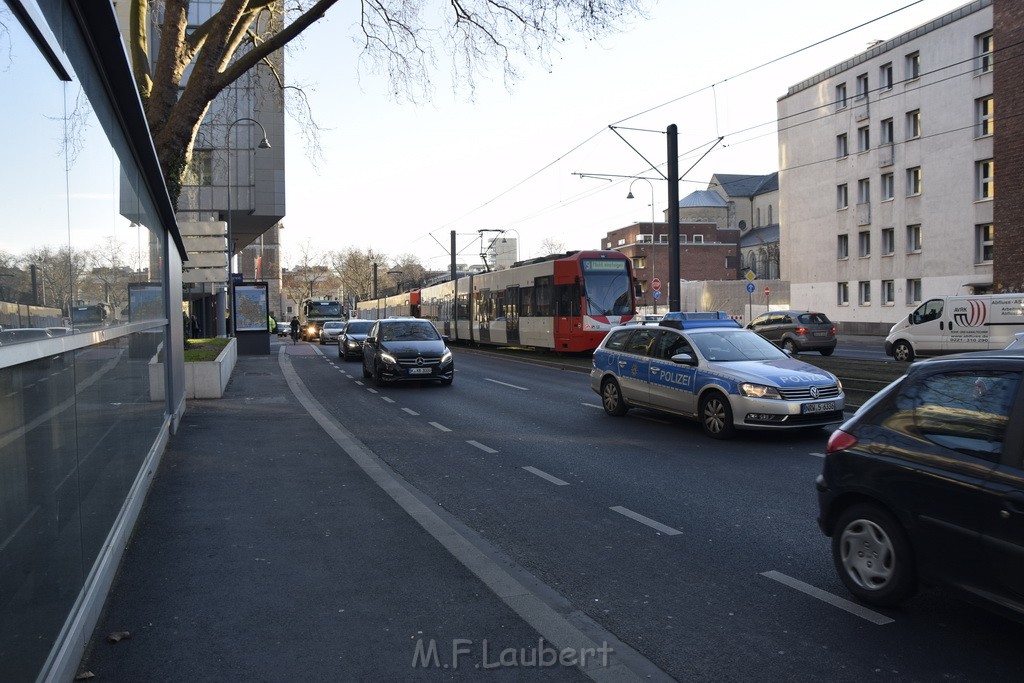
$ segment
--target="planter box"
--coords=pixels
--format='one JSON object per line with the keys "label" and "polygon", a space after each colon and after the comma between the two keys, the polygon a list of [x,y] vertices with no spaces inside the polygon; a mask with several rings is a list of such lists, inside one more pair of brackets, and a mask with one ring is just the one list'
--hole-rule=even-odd
{"label": "planter box", "polygon": [[[237,361],[237,341],[233,337],[214,361],[184,362],[185,399],[213,399],[222,397]],[[150,389],[151,401],[163,400],[165,396],[163,363],[157,361],[155,355],[149,364]]]}

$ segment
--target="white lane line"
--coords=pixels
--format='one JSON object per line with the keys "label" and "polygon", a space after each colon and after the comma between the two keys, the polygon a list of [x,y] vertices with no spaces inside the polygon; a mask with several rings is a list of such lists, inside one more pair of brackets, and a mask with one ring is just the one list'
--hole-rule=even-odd
{"label": "white lane line", "polygon": [[766,572],[762,572],[761,575],[776,581],[840,609],[878,625],[886,625],[895,621],[893,619],[866,608],[861,605],[839,597],[779,572],[773,570]]}
{"label": "white lane line", "polygon": [[402,410],[412,416],[417,416],[420,414],[416,412],[409,408],[402,408]]}
{"label": "white lane line", "polygon": [[503,382],[489,378],[485,378],[485,382],[486,381],[501,385],[519,390],[526,391],[528,390],[528,388]]}
{"label": "white lane line", "polygon": [[567,486],[569,483],[534,467],[530,466],[524,466],[523,469],[556,485],[561,486]]}
{"label": "white lane line", "polygon": [[386,402],[391,403],[395,403],[395,400],[391,398],[386,396],[382,396],[381,399]]}
{"label": "white lane line", "polygon": [[378,394],[379,393],[376,389],[370,388],[365,389],[370,393],[374,394]]}
{"label": "white lane line", "polygon": [[667,526],[633,511],[621,506],[613,506],[610,509],[667,535],[679,535],[683,532]]}
{"label": "white lane line", "polygon": [[582,403],[583,406],[592,408],[603,409],[603,406],[599,405],[592,404],[586,403]]}
{"label": "white lane line", "polygon": [[427,423],[434,427],[443,432],[448,432],[452,431],[452,430],[436,422],[431,422]]}
{"label": "white lane line", "polygon": [[812,452],[808,455],[815,457],[822,458],[826,457],[824,453]]}
{"label": "white lane line", "polygon": [[494,454],[499,452],[485,445],[473,440],[467,440],[467,443],[487,453]]}
{"label": "white lane line", "polygon": [[364,386],[364,382],[358,380],[357,379],[356,384],[360,386]]}

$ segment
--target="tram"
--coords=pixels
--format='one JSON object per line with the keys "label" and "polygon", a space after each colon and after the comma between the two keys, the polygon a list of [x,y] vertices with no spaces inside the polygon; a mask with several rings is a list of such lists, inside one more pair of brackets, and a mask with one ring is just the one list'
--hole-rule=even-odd
{"label": "tram", "polygon": [[585,352],[595,349],[611,327],[631,321],[636,313],[634,284],[630,260],[619,251],[575,251],[521,262],[508,269],[474,274],[421,289],[357,303],[357,314],[359,318],[374,319],[396,316],[412,316],[431,320],[440,332],[453,341],[504,346],[521,346],[565,352]]}

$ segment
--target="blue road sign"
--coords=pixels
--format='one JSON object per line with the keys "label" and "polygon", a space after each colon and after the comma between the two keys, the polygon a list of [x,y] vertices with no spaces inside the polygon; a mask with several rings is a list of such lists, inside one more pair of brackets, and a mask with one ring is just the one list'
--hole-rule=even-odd
{"label": "blue road sign", "polygon": [[653,291],[653,296],[655,300],[659,299],[661,294],[661,292],[657,290]]}
{"label": "blue road sign", "polygon": [[756,288],[754,284],[752,282],[748,282],[746,285],[746,290],[749,294],[754,292]]}

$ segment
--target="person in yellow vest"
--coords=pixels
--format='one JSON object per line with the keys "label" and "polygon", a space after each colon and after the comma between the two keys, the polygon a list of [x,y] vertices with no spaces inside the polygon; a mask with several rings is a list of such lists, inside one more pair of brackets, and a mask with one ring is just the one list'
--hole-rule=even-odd
{"label": "person in yellow vest", "polygon": [[270,334],[276,334],[276,322],[272,314],[268,316],[268,320],[269,330]]}

